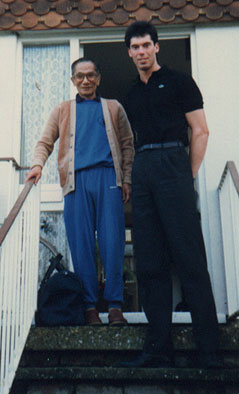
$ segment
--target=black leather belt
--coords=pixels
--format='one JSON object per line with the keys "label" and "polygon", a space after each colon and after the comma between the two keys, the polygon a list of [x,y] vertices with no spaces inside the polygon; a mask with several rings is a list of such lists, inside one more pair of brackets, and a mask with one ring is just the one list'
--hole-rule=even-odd
{"label": "black leather belt", "polygon": [[136,148],[136,152],[141,152],[147,150],[156,149],[165,148],[178,147],[182,147],[185,145],[182,142],[178,141],[171,141],[173,142],[157,143],[151,144],[147,144],[142,146],[137,149]]}

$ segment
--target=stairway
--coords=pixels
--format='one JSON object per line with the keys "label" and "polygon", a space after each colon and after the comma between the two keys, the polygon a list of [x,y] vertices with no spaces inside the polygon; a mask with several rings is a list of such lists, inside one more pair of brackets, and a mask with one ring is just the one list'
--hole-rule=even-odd
{"label": "stairway", "polygon": [[238,365],[238,369],[218,371],[197,369],[190,367],[190,361],[195,353],[191,325],[173,325],[173,337],[176,359],[176,368],[148,368],[130,369],[116,367],[119,361],[133,358],[142,348],[145,333],[146,325],[130,325],[126,327],[110,327],[106,325],[99,327],[72,327],[42,328],[32,327],[10,394],[127,394],[239,394],[239,320],[235,319],[229,323],[220,326],[221,334],[221,356],[228,361],[233,361]]}

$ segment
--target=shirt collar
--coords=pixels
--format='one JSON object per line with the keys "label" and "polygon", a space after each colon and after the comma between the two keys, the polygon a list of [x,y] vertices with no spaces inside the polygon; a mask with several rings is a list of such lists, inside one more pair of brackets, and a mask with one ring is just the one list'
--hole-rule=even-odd
{"label": "shirt collar", "polygon": [[[166,71],[167,73],[168,67],[164,65],[160,67],[161,68],[155,71],[151,73],[153,74],[151,75],[148,82],[152,79],[154,79],[156,77],[161,76],[165,74]],[[137,77],[136,83],[144,85],[146,84],[141,80],[139,74]]]}
{"label": "shirt collar", "polygon": [[[83,98],[77,93],[76,96],[76,102],[78,103],[80,103],[86,100]],[[101,102],[100,101],[100,95],[96,94],[95,100],[94,98],[93,101]]]}

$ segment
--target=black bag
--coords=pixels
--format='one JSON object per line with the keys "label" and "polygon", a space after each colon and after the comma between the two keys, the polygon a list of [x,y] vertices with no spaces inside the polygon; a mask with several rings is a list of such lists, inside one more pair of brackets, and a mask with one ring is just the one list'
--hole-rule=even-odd
{"label": "black bag", "polygon": [[[35,314],[35,322],[37,326],[77,326],[85,324],[85,314],[84,291],[82,282],[76,274],[64,268],[64,267],[60,262],[62,258],[62,254],[58,254],[57,256],[50,259],[50,265],[43,279],[40,287],[38,293],[37,310]],[[51,275],[56,268],[57,272],[51,276]]]}

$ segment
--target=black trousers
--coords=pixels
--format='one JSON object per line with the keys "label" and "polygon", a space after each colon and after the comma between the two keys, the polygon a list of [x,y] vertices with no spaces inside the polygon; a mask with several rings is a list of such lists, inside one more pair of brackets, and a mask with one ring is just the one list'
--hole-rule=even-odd
{"label": "black trousers", "polygon": [[175,266],[180,279],[182,288],[191,313],[193,329],[196,345],[202,354],[218,351],[218,334],[219,330],[215,306],[207,265],[204,243],[199,218],[197,213],[191,168],[188,156],[184,148],[180,147],[173,148],[148,150],[136,154],[132,174],[133,237],[136,257],[139,293],[149,324],[144,346],[146,351],[152,353],[159,352],[167,354],[172,353],[171,334],[172,304],[172,282],[170,265],[171,261]]}

